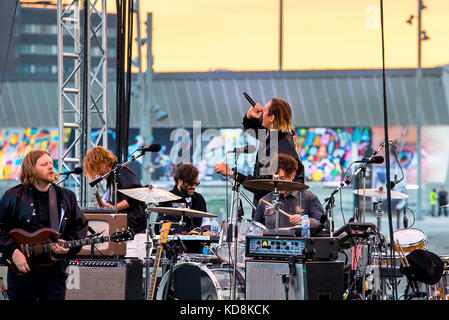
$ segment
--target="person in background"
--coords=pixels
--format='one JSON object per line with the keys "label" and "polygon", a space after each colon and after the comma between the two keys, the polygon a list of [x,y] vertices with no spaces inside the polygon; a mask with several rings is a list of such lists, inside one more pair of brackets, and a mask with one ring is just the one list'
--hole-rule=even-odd
{"label": "person in background", "polygon": [[430,208],[431,208],[430,212],[432,217],[434,217],[436,214],[436,209],[437,201],[438,197],[437,196],[436,190],[437,189],[433,188],[429,195],[430,201]]}
{"label": "person in background", "polygon": [[443,186],[441,186],[440,190],[438,193],[438,201],[439,207],[438,212],[438,216],[441,216],[442,208],[444,212],[444,214],[446,217],[448,214],[446,205],[448,204],[448,194],[446,190],[445,190]]}

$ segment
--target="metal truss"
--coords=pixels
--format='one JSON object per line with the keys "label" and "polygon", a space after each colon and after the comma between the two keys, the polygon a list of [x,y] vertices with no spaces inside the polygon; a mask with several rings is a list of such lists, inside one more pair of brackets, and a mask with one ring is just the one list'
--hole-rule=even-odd
{"label": "metal truss", "polygon": [[[57,0],[58,32],[58,106],[59,110],[58,125],[59,144],[58,169],[60,173],[72,169],[76,166],[82,166],[83,159],[88,149],[101,143],[105,147],[107,147],[108,122],[107,95],[107,23],[106,0],[73,0],[67,1]],[[75,193],[81,205],[86,206],[92,202],[92,192],[84,175],[78,176],[72,175]],[[92,127],[93,123],[100,131],[93,137]],[[97,60],[93,66],[92,49],[95,50]],[[87,15],[84,20],[82,15],[86,4],[88,6]],[[71,131],[74,139],[69,140]]]}

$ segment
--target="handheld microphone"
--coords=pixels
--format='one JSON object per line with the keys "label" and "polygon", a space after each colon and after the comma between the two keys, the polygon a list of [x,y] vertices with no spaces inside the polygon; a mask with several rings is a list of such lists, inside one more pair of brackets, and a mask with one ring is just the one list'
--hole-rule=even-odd
{"label": "handheld microphone", "polygon": [[61,174],[65,175],[76,174],[78,175],[82,173],[83,171],[84,170],[80,167],[75,167],[74,170],[68,171]]}
{"label": "handheld microphone", "polygon": [[354,163],[369,163],[380,164],[384,162],[384,157],[382,156],[375,156],[370,159],[371,158],[363,158],[360,160],[355,161]]}
{"label": "handheld microphone", "polygon": [[252,98],[245,92],[243,92],[243,94],[250,104],[254,107],[256,104]]}
{"label": "handheld microphone", "polygon": [[237,153],[239,154],[244,153],[248,153],[248,154],[252,153],[256,151],[256,147],[253,145],[248,145],[241,147],[237,147],[232,150],[227,152],[228,153]]}
{"label": "handheld microphone", "polygon": [[159,152],[161,149],[161,145],[159,144],[153,144],[149,145],[144,145],[139,148],[138,147],[138,151],[147,152]]}

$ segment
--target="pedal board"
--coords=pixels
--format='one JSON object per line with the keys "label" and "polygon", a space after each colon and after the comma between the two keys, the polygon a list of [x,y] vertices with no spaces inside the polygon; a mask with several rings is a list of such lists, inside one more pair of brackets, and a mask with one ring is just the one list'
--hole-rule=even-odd
{"label": "pedal board", "polygon": [[310,238],[294,237],[268,236],[247,236],[246,241],[245,256],[260,259],[288,259],[293,256],[295,259],[318,260],[335,260],[338,256],[338,239],[334,237],[308,237]]}

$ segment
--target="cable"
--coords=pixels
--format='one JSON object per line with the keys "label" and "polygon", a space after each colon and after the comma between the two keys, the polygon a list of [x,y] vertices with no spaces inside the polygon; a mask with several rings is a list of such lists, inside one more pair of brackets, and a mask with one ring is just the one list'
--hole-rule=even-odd
{"label": "cable", "polygon": [[18,0],[16,0],[16,2],[14,10],[13,19],[11,27],[7,49],[6,55],[3,67],[3,71],[2,78],[0,84],[0,95],[1,95],[4,78],[6,73],[6,69],[9,53],[11,42],[13,32],[15,23]]}

